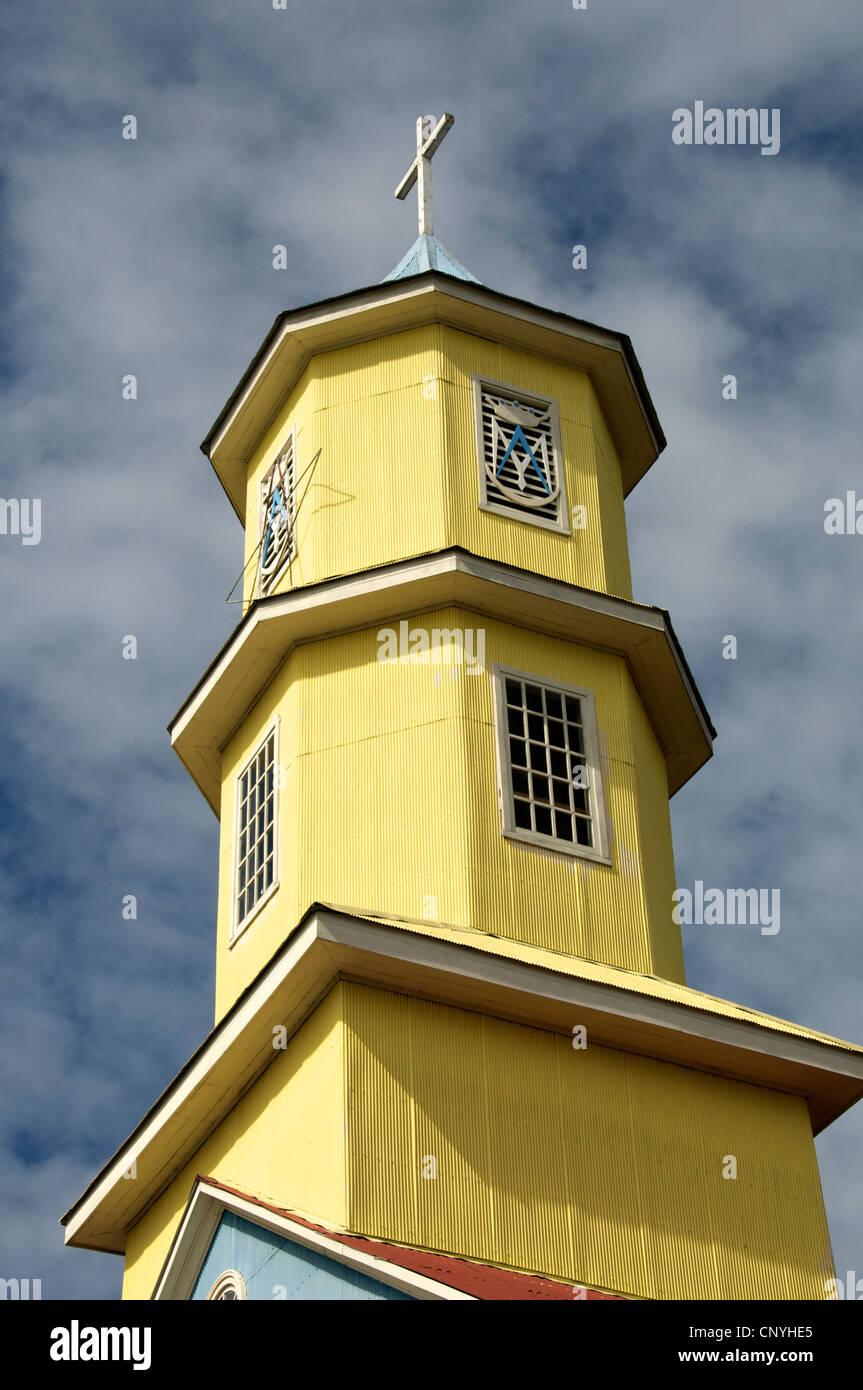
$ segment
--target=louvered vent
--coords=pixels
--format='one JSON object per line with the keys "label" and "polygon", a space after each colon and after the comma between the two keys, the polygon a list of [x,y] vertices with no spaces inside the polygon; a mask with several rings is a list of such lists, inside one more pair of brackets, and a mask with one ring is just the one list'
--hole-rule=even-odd
{"label": "louvered vent", "polygon": [[484,508],[556,529],[568,531],[565,496],[562,477],[559,420],[555,403],[476,379],[477,446],[480,457],[480,503]]}
{"label": "louvered vent", "polygon": [[261,483],[261,534],[260,565],[260,593],[265,594],[272,589],[285,565],[295,554],[295,512],[294,493],[295,481],[294,458],[294,436],[292,431]]}

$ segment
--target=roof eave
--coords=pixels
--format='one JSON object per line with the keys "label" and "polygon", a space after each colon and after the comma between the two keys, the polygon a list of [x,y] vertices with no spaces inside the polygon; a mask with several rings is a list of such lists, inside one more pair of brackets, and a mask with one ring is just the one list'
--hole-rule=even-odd
{"label": "roof eave", "polygon": [[[595,1042],[805,1097],[815,1134],[863,1096],[863,1050],[807,1031],[780,1031],[767,1016],[708,1013],[692,990],[693,1003],[662,996],[660,980],[652,991],[648,977],[632,977],[642,988],[628,987],[628,972],[606,968],[604,980],[523,961],[471,942],[446,940],[434,934],[434,923],[424,933],[315,904],[172,1082],[122,1146],[61,1220],[67,1244],[118,1253],[125,1249],[126,1233],[176,1176],[273,1059],[273,1027],[281,1024],[292,1037],[337,980],[345,978],[568,1035],[574,1015],[587,1024]],[[123,1181],[133,1163],[137,1163],[138,1181]]]}
{"label": "roof eave", "polygon": [[716,732],[664,611],[541,576],[452,547],[444,551],[337,578],[256,601],[169,726],[173,747],[218,816],[221,787],[221,752],[265,686],[295,645],[454,605],[624,656],[665,755],[672,796],[710,757]]}
{"label": "roof eave", "polygon": [[[279,315],[200,447],[215,469],[238,517],[243,520],[245,480],[248,461],[285,397],[315,352],[379,336],[430,321],[441,321],[464,328],[482,312],[498,315],[498,333],[518,339],[529,331],[535,341],[544,342],[549,355],[567,357],[590,374],[602,403],[607,396],[606,414],[622,460],[624,496],[635,486],[667,444],[629,337],[556,310],[551,310],[439,271],[430,271],[312,303]],[[391,310],[385,322],[373,322],[375,310]],[[631,399],[621,419],[621,402]],[[615,357],[620,359],[624,375],[615,367]]]}

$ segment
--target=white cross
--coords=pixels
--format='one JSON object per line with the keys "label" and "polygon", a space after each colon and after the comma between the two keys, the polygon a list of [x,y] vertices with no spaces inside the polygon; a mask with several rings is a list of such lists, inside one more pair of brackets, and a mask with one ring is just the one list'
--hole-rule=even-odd
{"label": "white cross", "polygon": [[420,117],[417,121],[417,155],[395,191],[396,198],[402,200],[418,180],[418,223],[420,235],[433,233],[431,158],[455,121],[453,115],[445,113],[435,125],[434,117]]}

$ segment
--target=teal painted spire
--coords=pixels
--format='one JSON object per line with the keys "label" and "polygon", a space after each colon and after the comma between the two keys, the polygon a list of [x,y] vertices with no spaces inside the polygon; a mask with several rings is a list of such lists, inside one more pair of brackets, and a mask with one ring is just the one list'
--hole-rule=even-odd
{"label": "teal painted spire", "polygon": [[385,278],[384,282],[391,281],[435,270],[469,282],[480,283],[442,244],[432,233],[422,233],[396,267]]}

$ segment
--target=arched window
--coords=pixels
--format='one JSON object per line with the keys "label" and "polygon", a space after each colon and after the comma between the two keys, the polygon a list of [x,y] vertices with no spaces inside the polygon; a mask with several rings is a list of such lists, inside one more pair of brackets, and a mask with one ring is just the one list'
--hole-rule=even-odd
{"label": "arched window", "polygon": [[248,1299],[245,1281],[242,1275],[237,1270],[227,1270],[220,1275],[211,1288],[207,1296],[207,1301]]}

